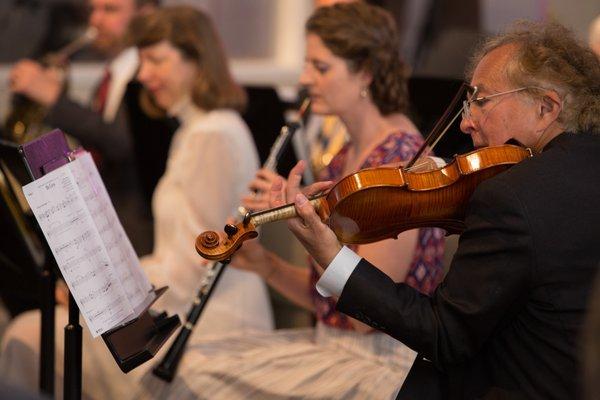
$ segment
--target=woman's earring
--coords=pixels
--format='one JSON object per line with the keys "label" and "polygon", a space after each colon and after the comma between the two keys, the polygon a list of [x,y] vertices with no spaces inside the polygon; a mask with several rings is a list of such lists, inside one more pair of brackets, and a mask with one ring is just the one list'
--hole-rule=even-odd
{"label": "woman's earring", "polygon": [[367,88],[363,88],[360,92],[360,97],[364,99],[366,99],[368,94],[368,92]]}

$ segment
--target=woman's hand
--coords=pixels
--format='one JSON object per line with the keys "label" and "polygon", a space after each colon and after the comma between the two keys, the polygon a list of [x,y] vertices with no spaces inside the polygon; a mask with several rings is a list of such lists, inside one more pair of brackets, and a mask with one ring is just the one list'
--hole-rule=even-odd
{"label": "woman's hand", "polygon": [[[246,240],[243,244],[234,254],[230,266],[242,270],[250,271],[256,273],[266,280],[273,271],[274,266],[272,264],[269,258],[270,252],[263,247],[257,239],[255,240]],[[226,222],[228,224],[235,224],[235,220],[233,217],[229,217]]]}
{"label": "woman's hand", "polygon": [[276,173],[268,169],[264,168],[258,171],[253,181],[250,183],[248,188],[250,193],[241,199],[242,205],[246,210],[259,211],[269,208],[269,199],[268,194],[273,183],[278,179],[282,179],[285,187],[285,180]]}
{"label": "woman's hand", "polygon": [[269,251],[264,248],[257,240],[248,240],[238,249],[232,258],[231,266],[243,270],[254,272],[261,276],[263,279],[267,280],[276,266],[269,260]]}

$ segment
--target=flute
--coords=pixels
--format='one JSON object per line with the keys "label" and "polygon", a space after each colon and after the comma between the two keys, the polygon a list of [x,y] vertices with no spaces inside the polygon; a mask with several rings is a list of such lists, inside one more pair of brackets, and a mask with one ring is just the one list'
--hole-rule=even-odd
{"label": "flute", "polygon": [[[182,327],[175,340],[162,360],[153,370],[153,374],[159,378],[167,382],[171,382],[175,377],[177,369],[185,350],[188,341],[198,320],[217,284],[221,276],[230,260],[214,263],[208,268],[208,272],[204,278],[188,312],[185,323]],[[296,120],[287,124],[282,127],[278,136],[271,148],[269,155],[263,166],[271,170],[275,170],[278,163],[296,131],[300,128],[302,119],[307,111],[311,101],[307,98],[303,102],[299,110]],[[235,233],[232,229],[238,229],[233,225],[229,224],[225,226],[225,231],[229,236]],[[243,207],[239,207],[238,210],[242,216],[248,213]]]}

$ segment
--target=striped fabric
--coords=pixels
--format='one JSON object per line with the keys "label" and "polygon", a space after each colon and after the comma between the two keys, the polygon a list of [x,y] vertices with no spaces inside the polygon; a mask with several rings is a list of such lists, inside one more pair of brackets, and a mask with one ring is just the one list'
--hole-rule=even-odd
{"label": "striped fabric", "polygon": [[188,349],[177,376],[171,384],[166,384],[148,373],[142,380],[136,399],[367,399],[393,399],[413,363],[416,353],[385,334],[377,333],[366,335],[318,324],[316,329],[288,330],[252,335],[208,338]]}

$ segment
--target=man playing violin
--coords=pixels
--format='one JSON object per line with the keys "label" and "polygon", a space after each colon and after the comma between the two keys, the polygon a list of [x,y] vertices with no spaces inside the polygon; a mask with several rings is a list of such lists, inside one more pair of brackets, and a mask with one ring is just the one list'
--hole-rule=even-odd
{"label": "man playing violin", "polygon": [[[325,271],[316,287],[324,295],[338,297],[337,309],[394,337],[421,354],[397,398],[512,398],[559,399],[578,397],[578,339],[591,287],[600,259],[600,209],[597,204],[600,193],[600,65],[593,53],[576,42],[570,32],[558,24],[523,23],[510,32],[489,40],[474,59],[470,82],[471,88],[463,106],[462,130],[471,136],[476,147],[493,146],[515,141],[532,149],[534,156],[479,185],[470,201],[465,221],[466,227],[446,278],[431,296],[425,296],[403,283],[397,283],[339,243],[332,231],[323,223],[298,189],[303,163],[293,168],[285,189],[280,181],[273,185],[270,196],[272,207],[294,200],[299,217],[289,221],[290,228]],[[434,385],[430,384],[431,373],[437,375]]]}

